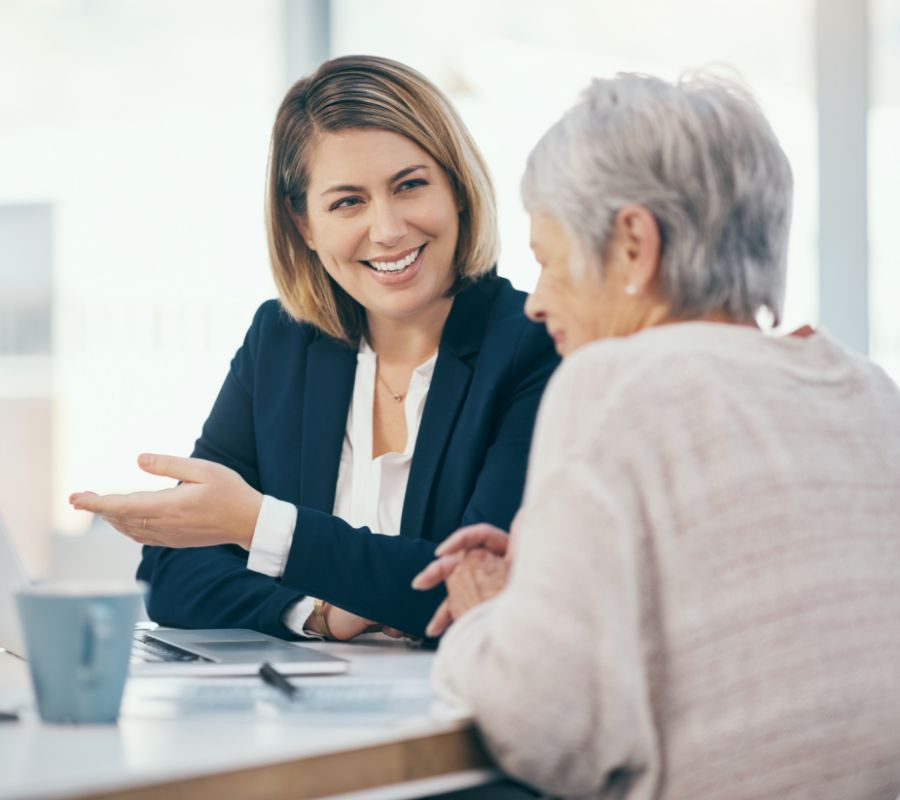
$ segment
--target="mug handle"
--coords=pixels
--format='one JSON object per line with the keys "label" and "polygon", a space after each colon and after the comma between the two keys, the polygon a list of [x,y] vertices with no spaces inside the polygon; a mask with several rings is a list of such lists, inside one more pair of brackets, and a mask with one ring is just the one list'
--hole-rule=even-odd
{"label": "mug handle", "polygon": [[100,667],[99,654],[108,640],[112,638],[114,630],[114,620],[113,615],[109,608],[97,603],[93,603],[86,608],[86,622],[81,662],[78,669],[80,680],[84,682],[93,682],[99,680],[102,676]]}

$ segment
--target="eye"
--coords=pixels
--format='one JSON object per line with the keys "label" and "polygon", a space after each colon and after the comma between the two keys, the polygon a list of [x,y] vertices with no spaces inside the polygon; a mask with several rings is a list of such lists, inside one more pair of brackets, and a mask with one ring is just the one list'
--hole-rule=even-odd
{"label": "eye", "polygon": [[427,185],[428,182],[424,179],[420,178],[416,178],[401,182],[398,186],[396,191],[406,191]]}
{"label": "eye", "polygon": [[333,211],[342,209],[351,208],[359,204],[361,201],[360,197],[350,196],[349,197],[345,197],[338,200],[329,206],[329,211]]}

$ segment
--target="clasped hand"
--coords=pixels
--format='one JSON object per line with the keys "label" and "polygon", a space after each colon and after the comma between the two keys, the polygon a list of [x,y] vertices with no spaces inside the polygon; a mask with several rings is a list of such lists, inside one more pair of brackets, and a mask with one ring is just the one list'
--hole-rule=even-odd
{"label": "clasped hand", "polygon": [[426,635],[434,637],[443,633],[451,623],[475,606],[497,595],[505,586],[512,557],[511,536],[490,524],[477,524],[459,529],[435,549],[436,559],[413,580],[413,588],[423,590],[431,589],[442,582],[446,584],[447,596],[433,616],[426,629]]}
{"label": "clasped hand", "polygon": [[117,530],[140,544],[164,546],[174,548],[235,544],[249,550],[262,501],[262,494],[249,485],[237,472],[223,465],[203,459],[147,454],[138,457],[139,467],[149,473],[182,481],[177,486],[157,491],[102,495],[91,492],[73,493],[68,500],[74,508],[98,513]]}

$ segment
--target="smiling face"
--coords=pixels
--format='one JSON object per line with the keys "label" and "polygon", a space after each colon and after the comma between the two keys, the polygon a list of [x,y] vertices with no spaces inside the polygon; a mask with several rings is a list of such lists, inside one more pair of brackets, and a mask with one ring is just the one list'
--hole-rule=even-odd
{"label": "smiling face", "polygon": [[402,135],[382,130],[352,129],[321,135],[310,160],[306,220],[297,220],[302,234],[334,281],[365,309],[371,325],[373,318],[413,322],[419,318],[427,320],[449,307],[451,300],[445,296],[455,280],[453,261],[458,238],[459,209],[446,173],[423,149]]}

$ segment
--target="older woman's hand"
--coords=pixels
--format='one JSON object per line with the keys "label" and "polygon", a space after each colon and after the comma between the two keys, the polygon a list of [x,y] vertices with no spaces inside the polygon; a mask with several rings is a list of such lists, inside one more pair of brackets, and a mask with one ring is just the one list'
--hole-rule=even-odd
{"label": "older woman's hand", "polygon": [[141,544],[157,545],[176,548],[228,544],[237,544],[249,550],[262,500],[262,494],[247,484],[237,472],[217,463],[199,459],[160,455],[142,454],[138,460],[139,466],[146,472],[183,481],[180,485],[159,491],[103,496],[90,492],[73,493],[69,499],[74,508],[98,513],[117,530]]}
{"label": "older woman's hand", "polygon": [[[426,629],[427,636],[438,636],[448,627],[450,623],[468,608],[480,589],[486,590],[480,602],[496,594],[505,582],[506,571],[503,569],[502,582],[497,589],[494,584],[501,577],[495,563],[482,557],[488,556],[497,561],[506,561],[507,566],[512,554],[510,543],[513,537],[495,526],[483,523],[461,528],[445,540],[435,551],[437,558],[416,577],[412,584],[413,588],[427,590],[443,582],[447,582],[448,596],[437,609]],[[454,582],[452,596],[450,578],[469,559],[465,571],[468,577],[463,582]],[[474,574],[476,560],[481,564],[481,575]]]}
{"label": "older woman's hand", "polygon": [[415,589],[424,590],[431,589],[446,580],[468,551],[476,549],[483,549],[497,556],[506,556],[511,536],[504,531],[490,524],[481,523],[460,528],[437,547],[435,551],[436,559],[414,578],[411,586]]}
{"label": "older woman's hand", "polygon": [[448,595],[425,630],[428,636],[439,636],[449,625],[475,606],[497,595],[505,586],[510,565],[506,559],[491,553],[483,548],[467,551],[462,559],[445,581]]}

